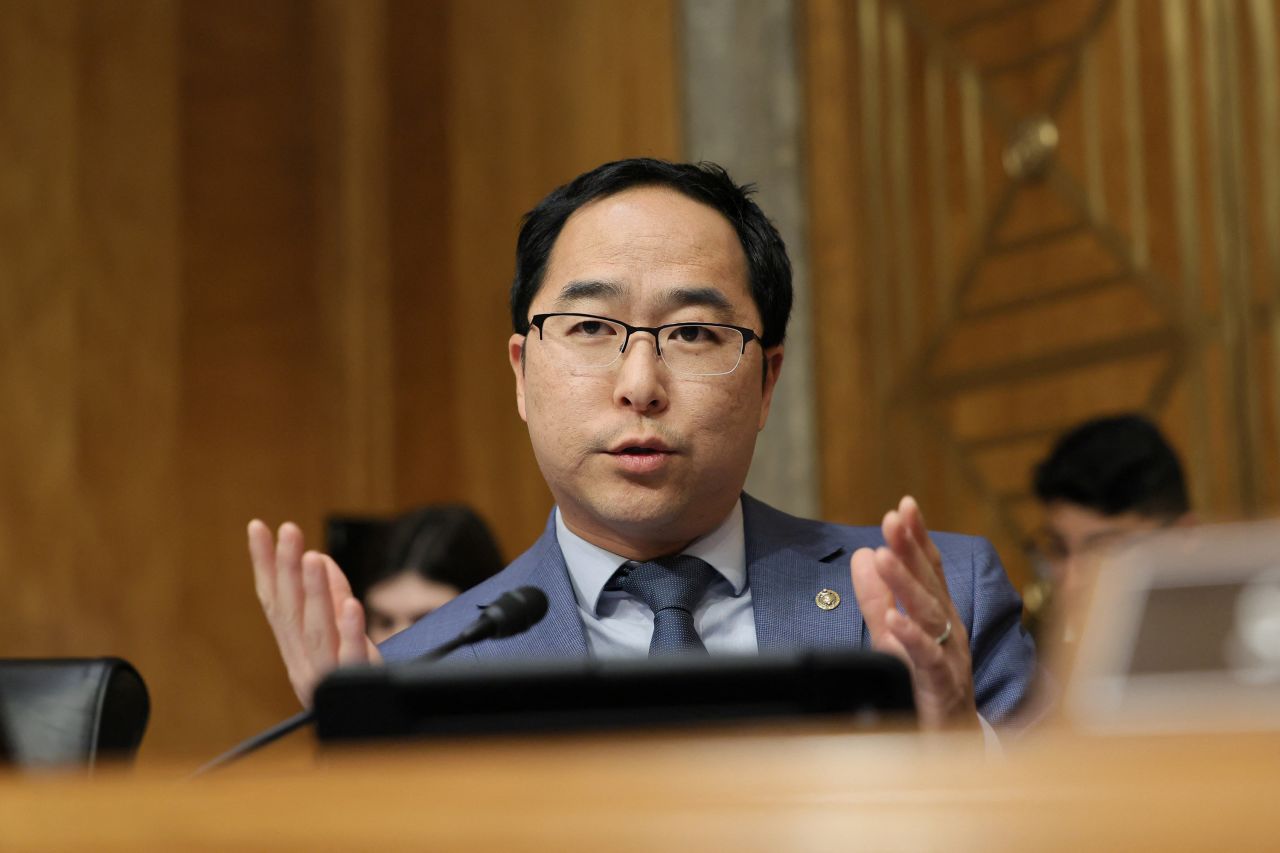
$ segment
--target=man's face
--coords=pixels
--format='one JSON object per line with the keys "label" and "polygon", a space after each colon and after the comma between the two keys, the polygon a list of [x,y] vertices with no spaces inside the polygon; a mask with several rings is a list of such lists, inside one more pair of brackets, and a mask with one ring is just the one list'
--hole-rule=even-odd
{"label": "man's face", "polygon": [[1046,554],[1056,587],[1068,599],[1073,598],[1080,580],[1079,568],[1082,562],[1097,558],[1108,549],[1120,544],[1137,534],[1156,530],[1168,524],[1163,519],[1131,512],[1114,515],[1105,515],[1077,504],[1059,500],[1048,503],[1045,507],[1046,520],[1045,533],[1047,540]]}
{"label": "man's face", "polygon": [[[568,527],[587,540],[633,560],[671,553],[714,528],[729,513],[745,482],[758,431],[764,427],[782,359],[782,346],[765,351],[753,340],[732,374],[693,377],[674,374],[657,357],[652,334],[634,334],[619,360],[604,368],[577,368],[564,363],[534,329],[528,336],[514,335],[508,344],[520,415],[527,422],[535,455]],[[568,219],[552,250],[542,285],[528,313],[583,312],[642,326],[695,321],[725,323],[763,331],[760,315],[751,297],[746,258],[732,225],[714,210],[667,188],[644,187],[628,190],[584,205]]]}

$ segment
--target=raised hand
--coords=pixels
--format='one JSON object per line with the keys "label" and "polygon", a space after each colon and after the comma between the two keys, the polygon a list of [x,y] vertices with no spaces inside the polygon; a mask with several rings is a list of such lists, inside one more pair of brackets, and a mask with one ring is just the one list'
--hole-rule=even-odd
{"label": "raised hand", "polygon": [[292,522],[282,523],[275,538],[267,524],[255,519],[248,525],[248,546],[254,569],[256,592],[274,635],[295,693],[305,708],[310,706],[315,687],[324,676],[339,665],[382,661],[377,648],[366,636],[363,608],[353,595],[348,581],[336,563],[328,555],[304,550],[303,532]]}
{"label": "raised hand", "polygon": [[902,658],[911,670],[916,703],[921,725],[930,728],[977,725],[971,658],[965,627],[953,604],[947,588],[940,552],[927,533],[921,512],[913,497],[903,497],[897,509],[887,512],[881,525],[886,547],[858,549],[851,558],[851,571],[855,592],[875,648]]}

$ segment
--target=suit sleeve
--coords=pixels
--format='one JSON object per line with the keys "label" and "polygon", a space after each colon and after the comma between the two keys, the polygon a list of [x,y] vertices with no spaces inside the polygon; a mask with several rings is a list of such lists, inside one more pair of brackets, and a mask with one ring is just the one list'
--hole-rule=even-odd
{"label": "suit sleeve", "polygon": [[1030,687],[1036,670],[1035,643],[1021,625],[1022,601],[1012,585],[992,545],[986,539],[974,538],[972,552],[972,624],[969,628],[976,705],[980,714],[995,725],[1010,718],[1022,702]]}

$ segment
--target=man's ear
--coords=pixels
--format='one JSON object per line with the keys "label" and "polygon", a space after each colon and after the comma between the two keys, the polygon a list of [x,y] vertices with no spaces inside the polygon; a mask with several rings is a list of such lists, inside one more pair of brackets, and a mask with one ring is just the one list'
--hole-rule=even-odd
{"label": "man's ear", "polygon": [[527,422],[525,403],[525,367],[524,363],[525,355],[524,347],[527,339],[525,335],[513,334],[508,340],[508,350],[509,360],[516,380],[516,397],[517,407],[520,417]]}
{"label": "man's ear", "polygon": [[784,346],[780,344],[764,351],[764,362],[765,366],[763,384],[762,401],[758,426],[758,430],[764,430],[770,409],[773,393],[779,378],[784,358]]}

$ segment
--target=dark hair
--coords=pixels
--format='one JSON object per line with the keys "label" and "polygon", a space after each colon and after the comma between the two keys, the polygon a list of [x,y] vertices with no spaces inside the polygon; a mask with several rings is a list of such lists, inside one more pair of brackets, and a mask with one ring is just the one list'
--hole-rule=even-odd
{"label": "dark hair", "polygon": [[749,196],[755,191],[753,185],[736,185],[724,169],[713,163],[686,164],[647,158],[637,158],[606,163],[553,190],[536,207],[525,215],[517,242],[516,267],[510,299],[514,331],[526,335],[529,329],[528,308],[542,283],[551,250],[567,219],[586,203],[640,186],[666,186],[721,213],[735,229],[747,259],[752,296],[763,321],[761,343],[767,348],[783,342],[793,299],[790,263],[783,240],[771,222]]}
{"label": "dark hair", "polygon": [[1035,493],[1042,502],[1063,501],[1079,505],[1109,516],[1130,512],[1171,521],[1189,511],[1189,502],[1182,469],[1176,454],[1152,421],[1140,415],[1118,415],[1091,420],[1073,429],[1059,439],[1049,456],[1036,467],[1034,477]]}
{"label": "dark hair", "polygon": [[462,592],[495,574],[505,566],[496,541],[484,521],[473,511],[462,505],[443,505],[420,508],[390,520],[367,518],[330,518],[328,524],[328,550],[348,574],[356,597],[363,601],[372,586],[407,571],[413,571],[425,579],[452,586]]}

